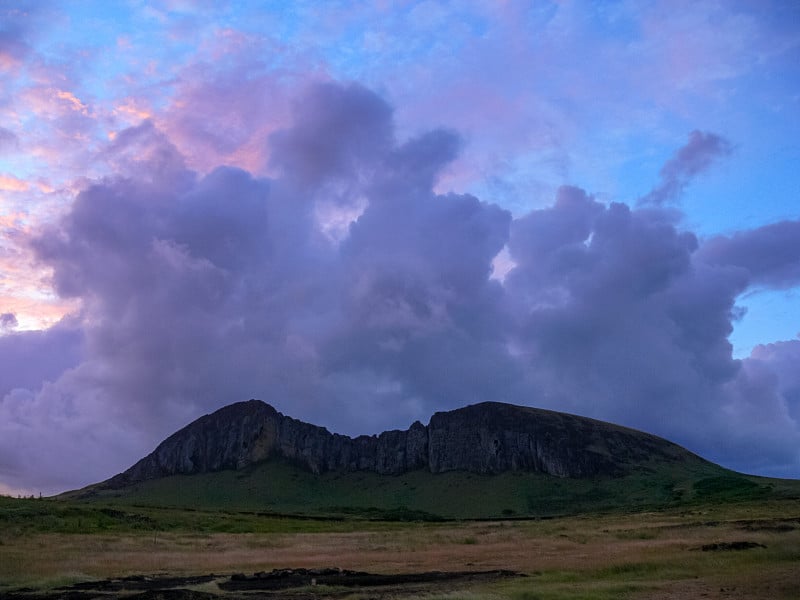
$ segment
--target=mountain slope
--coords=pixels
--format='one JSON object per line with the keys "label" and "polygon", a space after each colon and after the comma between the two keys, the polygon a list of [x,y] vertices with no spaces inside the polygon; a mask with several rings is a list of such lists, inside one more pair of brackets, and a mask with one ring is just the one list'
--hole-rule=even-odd
{"label": "mountain slope", "polygon": [[377,436],[346,437],[283,415],[264,402],[252,400],[230,405],[197,420],[166,439],[149,455],[124,472],[99,485],[107,489],[123,488],[135,483],[178,474],[195,474],[243,468],[271,459],[282,459],[315,474],[334,472],[344,473],[365,471],[383,475],[397,475],[421,469],[435,474],[453,471],[486,474],[520,471],[572,478],[623,475],[642,463],[691,463],[704,461],[681,447],[655,436],[592,419],[550,411],[489,402],[433,415],[427,427],[416,421],[408,430],[386,431]]}
{"label": "mountain slope", "polygon": [[199,419],[167,438],[150,454],[124,472],[104,482],[63,495],[68,498],[117,504],[248,511],[315,516],[365,516],[371,518],[408,519],[538,517],[602,510],[626,510],[799,496],[799,483],[745,476],[723,469],[662,438],[611,424],[556,412],[497,403],[483,403],[433,415],[427,426],[415,422],[408,430],[351,438],[287,417],[261,401],[235,403]]}

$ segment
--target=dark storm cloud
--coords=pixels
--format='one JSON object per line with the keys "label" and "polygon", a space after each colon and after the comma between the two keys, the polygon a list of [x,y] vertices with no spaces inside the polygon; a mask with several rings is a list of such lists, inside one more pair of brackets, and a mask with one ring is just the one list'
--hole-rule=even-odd
{"label": "dark storm cloud", "polygon": [[660,184],[649,193],[638,201],[642,205],[660,205],[678,199],[691,180],[701,173],[705,171],[719,158],[730,154],[732,147],[728,141],[714,133],[695,130],[690,133],[688,143],[680,148],[672,158],[665,163],[660,172]]}
{"label": "dark storm cloud", "polygon": [[[243,398],[261,397],[286,413],[352,434],[405,426],[436,411],[486,399],[549,407],[609,419],[668,436],[716,459],[743,468],[798,469],[797,384],[789,364],[795,346],[779,347],[744,361],[733,360],[728,340],[739,294],[763,280],[788,281],[790,268],[742,261],[734,248],[746,238],[756,248],[760,230],[700,245],[694,235],[681,229],[675,211],[602,204],[578,188],[562,187],[553,205],[513,220],[507,211],[469,195],[434,193],[439,174],[456,156],[462,143],[455,133],[438,129],[401,142],[395,138],[390,106],[358,84],[316,86],[295,105],[293,126],[271,136],[270,156],[280,175],[262,180],[238,169],[220,168],[201,178],[186,169],[179,151],[149,122],[118,135],[106,153],[120,175],[84,189],[58,224],[40,231],[31,244],[41,262],[53,270],[54,287],[61,296],[81,298],[82,310],[64,341],[22,336],[34,353],[53,351],[48,368],[5,386],[0,431],[6,463],[2,475],[18,487],[57,479],[76,485],[105,477],[129,465],[171,431],[198,415]],[[691,151],[681,151],[665,173],[676,179],[699,172],[716,146],[703,134],[692,135]],[[51,436],[58,453],[23,457],[13,449],[32,446],[41,435]],[[492,261],[506,245],[515,265],[502,283],[492,276]],[[63,453],[93,453],[92,464],[63,473]],[[72,347],[62,365],[55,360],[55,348]],[[10,340],[15,334],[0,339],[0,353],[10,353]],[[762,440],[759,432],[767,426],[781,434]],[[330,235],[330,227],[345,218],[339,235]],[[0,362],[3,378],[12,371]],[[754,428],[753,413],[763,418]]]}

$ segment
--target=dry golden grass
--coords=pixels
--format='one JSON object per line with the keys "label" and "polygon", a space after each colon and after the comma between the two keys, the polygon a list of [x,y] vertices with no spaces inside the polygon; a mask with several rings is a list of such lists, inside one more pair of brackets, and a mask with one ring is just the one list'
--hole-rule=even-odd
{"label": "dry golden grass", "polygon": [[[224,534],[157,533],[112,535],[40,534],[0,538],[0,590],[26,585],[52,585],[78,580],[144,573],[193,574],[251,572],[287,567],[315,567],[330,566],[384,573],[438,570],[475,570],[508,569],[530,574],[526,579],[493,585],[472,593],[489,597],[524,599],[603,598],[800,598],[800,505],[787,503],[768,512],[755,505],[732,508],[722,515],[711,512],[689,514],[659,513],[566,518],[547,521],[445,524],[412,524],[400,529],[336,533]],[[702,552],[702,544],[749,540],[767,547],[736,552]],[[441,598],[471,597],[460,594]]]}

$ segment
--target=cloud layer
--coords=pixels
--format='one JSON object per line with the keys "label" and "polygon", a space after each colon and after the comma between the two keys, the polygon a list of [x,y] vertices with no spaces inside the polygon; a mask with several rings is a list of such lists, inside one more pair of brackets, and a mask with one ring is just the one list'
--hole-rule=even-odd
{"label": "cloud layer", "polygon": [[[80,300],[80,313],[43,332],[15,332],[0,338],[0,478],[8,487],[55,491],[104,478],[128,466],[167,434],[198,415],[237,400],[258,396],[287,413],[351,435],[404,426],[435,411],[489,399],[552,408],[612,420],[666,436],[730,467],[763,473],[800,475],[800,389],[794,365],[800,353],[799,340],[759,347],[748,360],[733,360],[727,338],[737,315],[736,298],[753,286],[783,288],[800,284],[798,222],[789,221],[704,241],[682,228],[679,212],[661,206],[730,147],[716,134],[696,132],[664,167],[653,197],[634,209],[619,203],[604,204],[577,187],[561,187],[551,205],[514,218],[507,210],[470,195],[434,193],[437,182],[463,146],[458,134],[444,128],[398,140],[391,105],[364,86],[329,83],[312,86],[293,106],[292,125],[269,135],[267,153],[274,176],[266,179],[236,168],[220,167],[203,176],[191,170],[169,136],[148,120],[117,135],[104,150],[117,175],[91,183],[57,223],[34,231],[27,241],[60,297]],[[514,265],[501,281],[493,275],[493,260],[504,248]]]}

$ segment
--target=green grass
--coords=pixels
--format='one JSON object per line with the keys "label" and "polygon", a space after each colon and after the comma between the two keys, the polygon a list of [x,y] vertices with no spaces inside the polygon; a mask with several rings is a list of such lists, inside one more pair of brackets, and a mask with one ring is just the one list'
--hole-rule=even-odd
{"label": "green grass", "polygon": [[36,533],[97,534],[179,532],[210,533],[301,533],[344,532],[356,529],[382,529],[401,525],[397,522],[365,521],[361,519],[309,519],[243,511],[215,509],[205,510],[136,505],[123,506],[48,498],[42,499],[13,499],[0,496],[0,545],[17,537]]}
{"label": "green grass", "polygon": [[[703,509],[710,520],[715,507],[785,499],[800,499],[800,481],[777,480],[740,475],[702,461],[641,469],[621,478],[567,479],[532,473],[510,472],[497,475],[483,475],[460,472],[433,474],[422,470],[397,476],[381,476],[370,472],[313,474],[283,462],[271,461],[242,470],[170,477],[141,483],[123,490],[105,490],[78,500],[73,493],[54,499],[15,499],[0,497],[0,532],[12,536],[30,532],[91,533],[182,531],[214,533],[272,533],[352,531],[369,522],[384,528],[390,522],[437,522],[458,519],[541,519],[576,514],[623,513],[671,508]],[[617,540],[652,540],[657,533],[651,530],[616,531]]]}
{"label": "green grass", "polygon": [[639,469],[619,478],[569,479],[534,473],[510,472],[494,475],[453,472],[434,474],[422,470],[395,476],[383,476],[368,472],[313,474],[281,461],[268,461],[242,470],[175,476],[139,483],[122,490],[105,490],[86,497],[87,501],[114,504],[189,508],[209,510],[216,509],[401,521],[435,521],[444,519],[537,518],[601,511],[626,511],[800,496],[800,482],[775,480],[744,476],[700,460]]}
{"label": "green grass", "polygon": [[[797,599],[796,565],[800,563],[800,501],[779,496],[795,489],[791,483],[753,479],[754,487],[738,481],[715,480],[723,475],[701,472],[680,483],[691,502],[657,511],[597,512],[557,518],[510,521],[388,522],[362,519],[353,515],[331,518],[281,517],[260,511],[139,506],[93,502],[60,499],[20,500],[0,497],[0,592],[26,586],[43,589],[72,582],[131,574],[169,573],[184,574],[255,572],[274,568],[334,566],[380,573],[438,570],[486,570],[504,568],[526,573],[528,577],[468,584],[462,589],[435,588],[425,597],[440,599],[566,600],[644,598],[669,590],[673,597],[700,597],[724,588],[737,587],[746,598]],[[705,544],[739,540],[752,540],[765,546],[738,552],[704,552],[699,549]],[[765,487],[773,494],[770,498],[742,499],[746,491]],[[338,591],[307,589],[311,595]],[[353,589],[353,600],[363,593]]]}

